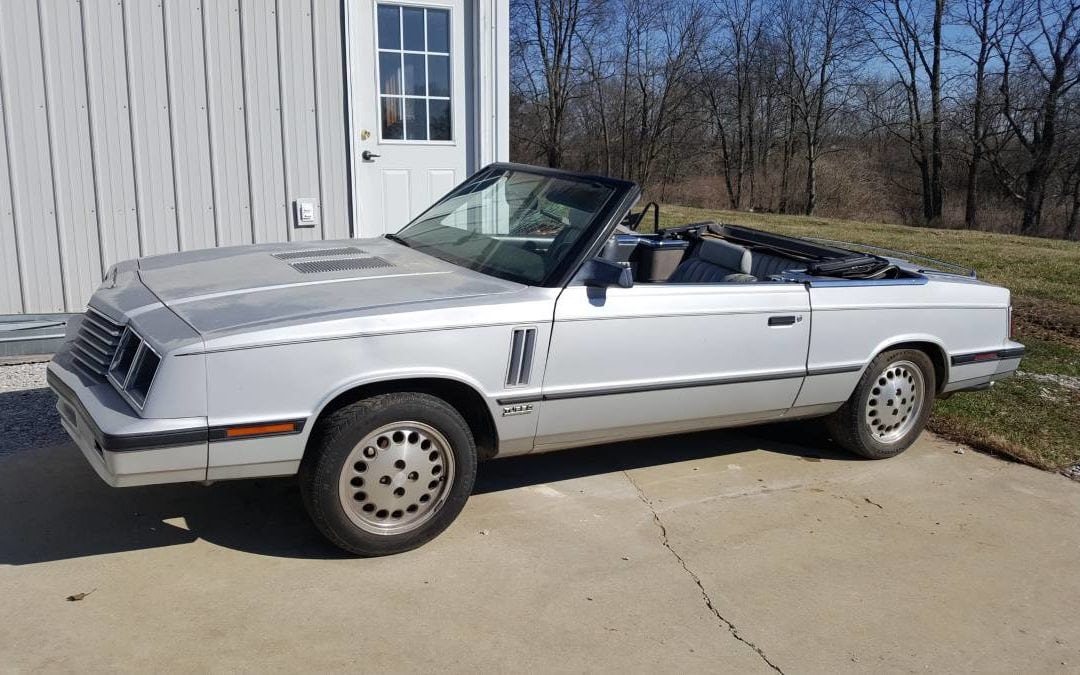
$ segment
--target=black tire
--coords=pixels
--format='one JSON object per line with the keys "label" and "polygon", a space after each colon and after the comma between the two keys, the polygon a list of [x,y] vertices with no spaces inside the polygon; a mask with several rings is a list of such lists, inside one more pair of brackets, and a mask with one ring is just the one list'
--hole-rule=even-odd
{"label": "black tire", "polygon": [[[840,409],[825,418],[825,424],[834,441],[846,450],[868,459],[884,459],[896,456],[908,448],[922,432],[931,413],[936,389],[936,377],[933,362],[925,352],[914,349],[898,349],[884,352],[871,361],[852,394]],[[921,379],[921,387],[913,383],[908,384],[912,391],[921,391],[918,410],[912,410],[910,424],[905,416],[901,422],[893,418],[891,414],[902,415],[904,410],[899,403],[885,398],[892,395],[892,385],[879,395],[873,392],[884,389],[883,383],[891,380],[885,375],[894,364],[909,364],[920,371],[918,375],[905,370],[903,380],[910,374],[913,380]],[[881,426],[881,419],[875,424],[868,415],[874,406],[870,406],[870,401],[877,401],[879,396],[889,405],[876,404],[891,416],[888,422],[898,421],[895,434],[890,426]],[[901,371],[894,370],[898,378]]]}
{"label": "black tire", "polygon": [[[390,393],[364,399],[339,409],[320,421],[312,436],[299,470],[299,485],[305,506],[316,527],[335,545],[349,552],[366,557],[389,555],[414,549],[433,539],[448,527],[460,513],[472,491],[476,475],[477,455],[474,439],[469,426],[458,411],[442,399],[423,393]],[[390,425],[408,423],[426,425],[450,446],[443,452],[453,455],[445,458],[446,464],[453,467],[453,476],[449,483],[441,487],[437,505],[430,507],[426,520],[411,530],[399,533],[376,533],[366,530],[355,519],[364,515],[347,513],[343,502],[348,499],[339,492],[346,471],[353,470],[346,465],[361,441],[373,433]]]}

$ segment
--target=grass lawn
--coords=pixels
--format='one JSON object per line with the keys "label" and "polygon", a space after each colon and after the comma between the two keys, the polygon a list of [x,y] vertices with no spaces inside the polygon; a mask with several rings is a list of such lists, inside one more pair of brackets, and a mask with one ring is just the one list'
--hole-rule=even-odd
{"label": "grass lawn", "polygon": [[1045,469],[1060,470],[1080,463],[1080,243],[958,230],[944,230],[813,217],[720,211],[666,205],[661,210],[662,227],[706,220],[745,225],[785,234],[843,240],[913,252],[977,269],[980,279],[1006,286],[1013,292],[1016,338],[1028,347],[1017,376],[998,383],[989,392],[961,393],[936,404],[930,427],[937,433],[989,452],[1002,454]]}

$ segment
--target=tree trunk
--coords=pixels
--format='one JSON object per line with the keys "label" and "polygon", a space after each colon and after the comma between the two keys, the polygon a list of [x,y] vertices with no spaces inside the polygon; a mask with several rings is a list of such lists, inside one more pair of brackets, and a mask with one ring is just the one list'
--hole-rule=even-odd
{"label": "tree trunk", "polygon": [[779,191],[778,212],[785,215],[788,211],[788,203],[789,181],[790,167],[792,156],[792,145],[790,141],[785,141],[782,157],[781,175],[781,179]]}
{"label": "tree trunk", "polygon": [[927,222],[936,224],[941,218],[943,210],[942,157],[941,71],[942,31],[942,23],[946,0],[936,0],[933,24],[933,53],[930,77],[931,101],[931,161],[930,184],[930,214]]}
{"label": "tree trunk", "polygon": [[560,168],[562,164],[562,153],[560,148],[555,145],[550,145],[547,149],[546,156],[547,166],[553,168]]}
{"label": "tree trunk", "polygon": [[1080,178],[1073,183],[1072,196],[1072,206],[1064,235],[1065,239],[1076,240],[1080,231]]}
{"label": "tree trunk", "polygon": [[1026,187],[1024,196],[1023,211],[1020,234],[1030,236],[1039,235],[1042,209],[1044,199],[1046,176],[1045,168],[1038,164],[1026,173]]}
{"label": "tree trunk", "polygon": [[981,161],[981,145],[976,144],[972,150],[972,155],[969,162],[965,190],[965,228],[970,229],[978,229],[978,180]]}
{"label": "tree trunk", "polygon": [[817,196],[816,191],[816,148],[812,143],[807,149],[806,203],[805,204],[804,214],[809,216],[814,214]]}

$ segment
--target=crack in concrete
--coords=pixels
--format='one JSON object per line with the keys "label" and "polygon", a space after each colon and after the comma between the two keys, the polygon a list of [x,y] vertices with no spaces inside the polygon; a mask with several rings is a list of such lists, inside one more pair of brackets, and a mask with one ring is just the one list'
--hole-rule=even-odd
{"label": "crack in concrete", "polygon": [[735,625],[721,614],[706,590],[699,576],[691,570],[682,556],[672,547],[667,534],[667,529],[656,510],[652,501],[637,482],[633,478],[628,471],[624,470],[624,475],[636,491],[641,502],[646,505],[652,515],[654,523],[659,531],[661,544],[676,560],[684,571],[696,585],[706,606],[716,618],[722,627],[726,628],[735,639],[749,647],[758,655],[760,659],[774,671],[783,675],[783,671],[769,659],[762,649],[741,634]]}

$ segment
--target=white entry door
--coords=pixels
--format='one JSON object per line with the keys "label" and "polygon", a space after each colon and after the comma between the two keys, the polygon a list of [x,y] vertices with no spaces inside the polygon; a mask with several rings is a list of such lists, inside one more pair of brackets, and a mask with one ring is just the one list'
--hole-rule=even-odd
{"label": "white entry door", "polygon": [[358,236],[376,236],[397,230],[466,177],[468,147],[466,116],[465,0],[386,1],[354,0],[356,12],[350,50],[356,57],[352,75],[354,115],[352,150],[355,154]]}

